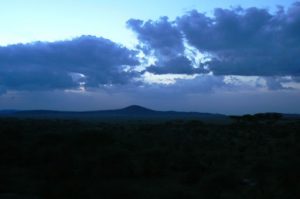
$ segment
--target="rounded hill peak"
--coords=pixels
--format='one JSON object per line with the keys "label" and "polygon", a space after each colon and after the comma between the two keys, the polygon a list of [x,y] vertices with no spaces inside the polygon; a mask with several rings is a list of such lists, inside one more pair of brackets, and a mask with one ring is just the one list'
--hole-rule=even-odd
{"label": "rounded hill peak", "polygon": [[126,107],[122,109],[123,111],[138,112],[144,112],[153,111],[153,110],[137,105],[132,105],[127,107]]}

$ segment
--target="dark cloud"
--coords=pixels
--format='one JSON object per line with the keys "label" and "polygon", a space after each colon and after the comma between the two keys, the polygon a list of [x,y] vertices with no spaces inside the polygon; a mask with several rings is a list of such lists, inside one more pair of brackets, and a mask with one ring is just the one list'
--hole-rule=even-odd
{"label": "dark cloud", "polygon": [[192,62],[187,58],[184,56],[178,56],[172,59],[173,58],[171,58],[162,62],[160,61],[157,62],[156,65],[152,65],[146,69],[148,70],[146,71],[156,74],[187,74],[189,75],[197,73],[204,73],[205,71],[201,68],[195,68],[192,66]]}
{"label": "dark cloud", "polygon": [[174,57],[183,54],[184,48],[183,42],[182,40],[183,38],[181,33],[173,23],[169,21],[167,17],[163,17],[156,21],[151,20],[144,22],[140,20],[132,19],[127,22],[128,27],[137,33],[138,40],[143,44],[142,49],[147,54],[152,51],[154,51],[154,54],[159,57],[163,56],[164,57]]}
{"label": "dark cloud", "polygon": [[140,20],[132,19],[127,22],[128,27],[132,29],[137,35],[138,39],[140,42],[139,48],[148,56],[153,56],[158,60],[152,65],[146,69],[149,72],[156,74],[190,74],[199,73],[200,68],[195,68],[190,60],[186,57],[185,52],[184,40],[183,36],[181,32],[178,28],[176,22],[170,22],[167,17],[162,17],[156,21],[151,20],[144,22]]}
{"label": "dark cloud", "polygon": [[[175,21],[170,21],[165,17],[155,21],[128,20],[129,27],[136,32],[144,52],[153,52],[158,61],[152,66],[148,68],[149,72],[158,73],[202,73],[208,70],[217,75],[267,76],[300,76],[300,1],[291,5],[287,10],[279,6],[276,12],[272,12],[266,9],[255,8],[255,7],[244,9],[240,7],[232,9],[224,9],[216,8],[212,17],[194,10],[183,16],[179,17]],[[185,52],[185,41],[190,45],[209,57],[198,66],[188,61]]]}
{"label": "dark cloud", "polygon": [[278,90],[289,89],[284,87],[283,88],[282,82],[285,82],[283,81],[279,78],[273,77],[267,77],[265,78],[264,78],[266,82],[266,85],[269,90]]}
{"label": "dark cloud", "polygon": [[300,76],[294,76],[296,77],[292,77],[292,80],[296,82],[300,82]]}
{"label": "dark cloud", "polygon": [[284,75],[300,75],[300,60],[297,58],[300,53],[300,3],[295,3],[286,11],[281,7],[274,15],[265,9],[252,8],[246,9],[241,8],[228,10],[226,9],[216,9],[214,13],[214,17],[209,18],[200,13],[193,11],[187,15],[177,19],[180,29],[185,35],[189,43],[202,52],[208,52],[212,54],[212,60],[207,63],[210,70],[219,75],[257,75],[261,76]]}
{"label": "dark cloud", "polygon": [[246,47],[262,47],[264,46],[260,43],[269,38],[265,31],[266,25],[268,25],[272,17],[267,10],[254,8],[250,8],[245,10],[241,8],[231,10],[216,8],[214,13],[214,17],[208,17],[202,13],[199,13],[195,10],[184,16],[177,19],[180,28],[183,32],[190,43],[202,51],[219,51],[233,49],[242,49]]}
{"label": "dark cloud", "polygon": [[214,17],[210,18],[196,11],[192,11],[187,15],[177,19],[180,29],[184,34],[189,43],[202,52],[207,52],[212,54],[212,60],[207,63],[210,70],[219,75],[257,75],[261,76],[284,75],[296,75],[300,74],[300,60],[297,58],[300,52],[300,30],[299,26],[300,18],[300,4],[296,3],[286,11],[281,8],[274,15],[265,9],[252,8],[246,9],[241,8],[228,10],[229,9],[216,9],[214,13]]}
{"label": "dark cloud", "polygon": [[83,36],[72,40],[53,42],[38,42],[27,44],[10,45],[5,47],[0,47],[0,84],[3,90],[43,90],[66,89],[70,89],[79,87],[80,82],[84,81],[87,87],[97,87],[102,84],[123,84],[131,80],[136,74],[125,69],[125,67],[138,65],[139,63],[136,57],[136,52],[121,46],[107,39],[90,36]]}

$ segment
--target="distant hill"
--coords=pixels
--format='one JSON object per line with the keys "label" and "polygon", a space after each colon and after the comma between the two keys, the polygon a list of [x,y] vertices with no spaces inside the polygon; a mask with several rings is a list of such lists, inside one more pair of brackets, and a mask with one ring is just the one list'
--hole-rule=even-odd
{"label": "distant hill", "polygon": [[194,112],[188,112],[166,111],[159,111],[150,109],[140,106],[136,105],[132,105],[121,109],[110,110],[88,111],[74,112],[76,111],[62,111],[42,110],[38,110],[18,111],[14,110],[10,111],[0,111],[0,117],[10,117],[23,118],[46,119],[81,119],[86,120],[90,119],[97,120],[159,120],[188,119],[197,119],[205,121],[215,121],[217,122],[230,120],[226,115]]}
{"label": "distant hill", "polygon": [[7,115],[12,114],[18,111],[16,110],[0,110],[0,116],[3,115]]}
{"label": "distant hill", "polygon": [[[64,111],[42,110],[29,110],[25,111],[15,110],[6,110],[0,111],[0,117],[28,118],[37,119],[66,119],[89,120],[103,120],[107,121],[124,120],[154,120],[152,121],[159,120],[157,121],[166,120],[200,120],[205,122],[228,123],[233,121],[231,116],[224,115],[220,114],[202,113],[198,112],[189,112],[167,111],[159,111],[150,109],[140,106],[136,105],[132,105],[121,109],[109,110],[87,111]],[[282,119],[287,120],[300,120],[300,114],[282,114]],[[243,118],[245,117],[239,116]]]}

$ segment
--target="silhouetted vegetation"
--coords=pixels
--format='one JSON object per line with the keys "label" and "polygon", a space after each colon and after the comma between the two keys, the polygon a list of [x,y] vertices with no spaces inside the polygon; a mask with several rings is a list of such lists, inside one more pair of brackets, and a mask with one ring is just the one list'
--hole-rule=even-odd
{"label": "silhouetted vegetation", "polygon": [[251,122],[258,123],[256,122],[270,123],[274,123],[280,121],[283,117],[283,115],[279,113],[260,113],[252,115],[249,114],[241,116],[230,116],[230,118],[234,120],[236,122],[243,122],[243,123],[247,122]]}
{"label": "silhouetted vegetation", "polygon": [[3,119],[0,119],[0,198],[15,198],[60,199],[70,198],[91,199],[95,198],[108,199],[112,198],[175,199],[205,198],[203,199],[263,199],[267,198],[278,199],[294,199],[300,197],[300,123],[292,120],[281,122],[281,115],[272,114],[258,115],[233,118],[238,121],[230,124],[207,124],[197,120],[185,121],[181,120],[162,122],[95,122],[64,120]]}

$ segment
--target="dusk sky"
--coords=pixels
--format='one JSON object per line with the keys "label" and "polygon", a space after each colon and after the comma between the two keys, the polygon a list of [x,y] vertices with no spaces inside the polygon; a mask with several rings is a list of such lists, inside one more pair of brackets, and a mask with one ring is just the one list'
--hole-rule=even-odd
{"label": "dusk sky", "polygon": [[300,113],[300,2],[292,0],[247,0],[243,1],[233,0],[179,0],[175,1],[167,0],[120,0],[116,1],[102,0],[9,0],[0,3],[0,25],[0,109],[20,109],[24,110],[35,109],[72,110],[78,111],[89,110],[115,109],[135,104],[158,110],[192,111],[229,114],[238,114],[266,112]]}

